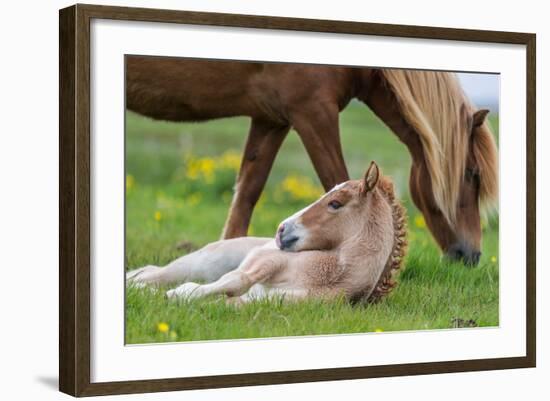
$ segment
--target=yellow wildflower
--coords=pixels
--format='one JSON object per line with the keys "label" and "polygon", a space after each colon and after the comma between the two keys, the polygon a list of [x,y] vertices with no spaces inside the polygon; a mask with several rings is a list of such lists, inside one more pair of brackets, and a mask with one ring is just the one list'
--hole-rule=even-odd
{"label": "yellow wildflower", "polygon": [[316,199],[320,197],[323,192],[321,188],[313,184],[309,178],[291,174],[284,179],[281,184],[281,189],[288,194],[295,200],[311,201]]}
{"label": "yellow wildflower", "polygon": [[214,177],[214,172],[216,165],[215,161],[213,159],[209,158],[205,158],[201,159],[201,171],[207,183],[211,183],[213,181]]}
{"label": "yellow wildflower", "polygon": [[426,227],[426,223],[424,217],[421,215],[417,215],[414,220],[414,223],[416,227],[420,228],[424,228]]}
{"label": "yellow wildflower", "polygon": [[192,180],[197,180],[199,177],[199,170],[197,164],[193,163],[189,163],[187,167],[186,173],[186,177]]}
{"label": "yellow wildflower", "polygon": [[494,263],[498,262],[497,261],[497,257],[496,256],[492,256],[491,258],[491,262]]}
{"label": "yellow wildflower", "polygon": [[162,333],[167,333],[169,330],[169,325],[167,323],[163,322],[159,322],[157,325],[157,330]]}
{"label": "yellow wildflower", "polygon": [[126,178],[126,189],[129,190],[133,188],[135,184],[135,180],[133,176],[131,175],[127,175]]}
{"label": "yellow wildflower", "polygon": [[214,159],[206,157],[204,158],[196,158],[190,157],[187,162],[186,177],[192,180],[204,179],[207,183],[211,183],[214,179],[214,175],[216,167],[216,162]]}
{"label": "yellow wildflower", "polygon": [[162,219],[162,215],[160,211],[155,211],[154,216],[155,221],[157,221],[157,222],[161,220]]}
{"label": "yellow wildflower", "polygon": [[380,328],[376,328],[375,331],[376,333],[380,333],[384,331]]}
{"label": "yellow wildflower", "polygon": [[239,171],[241,163],[241,155],[233,150],[229,150],[224,153],[218,159],[218,163],[221,168],[233,170],[237,172]]}

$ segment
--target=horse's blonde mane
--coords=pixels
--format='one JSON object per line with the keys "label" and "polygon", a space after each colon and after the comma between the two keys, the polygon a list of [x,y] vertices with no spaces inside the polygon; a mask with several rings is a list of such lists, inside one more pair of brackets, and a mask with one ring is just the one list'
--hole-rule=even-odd
{"label": "horse's blonde mane", "polygon": [[[402,70],[398,69],[380,69],[384,80],[394,94],[403,117],[417,133],[423,148],[425,162],[431,179],[433,195],[437,205],[450,224],[454,226],[456,222],[456,212],[469,149],[469,139],[471,131],[471,118],[465,118],[464,111],[468,112],[467,116],[472,116],[475,109],[464,93],[455,74],[447,72]],[[495,140],[486,122],[476,130],[477,135],[473,139],[473,151],[480,170],[480,205],[484,206],[496,200],[498,188],[497,151]]]}

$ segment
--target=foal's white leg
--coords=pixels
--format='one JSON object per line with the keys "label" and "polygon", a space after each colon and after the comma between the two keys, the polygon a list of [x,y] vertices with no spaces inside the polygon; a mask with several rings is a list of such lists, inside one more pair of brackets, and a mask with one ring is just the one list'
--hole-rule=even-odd
{"label": "foal's white leg", "polygon": [[243,237],[219,241],[207,245],[201,249],[179,258],[170,263],[165,267],[147,266],[128,272],[126,276],[127,281],[134,284],[165,284],[189,281],[199,281],[212,282],[217,280],[226,273],[237,268],[246,257],[252,249],[262,246],[274,240],[270,238]]}
{"label": "foal's white leg", "polygon": [[267,299],[273,300],[274,299],[280,299],[285,302],[292,301],[297,301],[306,298],[309,294],[309,290],[302,288],[274,288],[266,287],[260,284],[254,284],[249,290],[249,291],[239,297],[231,298],[227,301],[234,304],[240,304]]}
{"label": "foal's white leg", "polygon": [[230,271],[224,275],[217,281],[203,285],[192,282],[188,282],[166,293],[168,298],[180,298],[184,299],[201,298],[210,295],[224,294],[233,297],[242,295],[248,291],[254,284],[261,283],[277,274],[286,263],[288,257],[286,253],[274,248],[270,242],[261,247],[256,247],[242,262],[238,269]]}
{"label": "foal's white leg", "polygon": [[250,286],[249,281],[244,273],[239,270],[234,270],[226,274],[215,282],[203,285],[193,282],[188,282],[183,284],[172,290],[167,291],[166,296],[169,298],[180,298],[185,299],[200,298],[215,294],[227,294],[231,296],[238,296],[247,291]]}

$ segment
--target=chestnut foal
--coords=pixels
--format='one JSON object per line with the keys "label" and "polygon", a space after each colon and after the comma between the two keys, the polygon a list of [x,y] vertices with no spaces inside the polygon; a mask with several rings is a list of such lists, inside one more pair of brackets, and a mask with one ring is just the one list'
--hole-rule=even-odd
{"label": "chestnut foal", "polygon": [[[406,218],[404,209],[395,197],[393,185],[389,178],[381,176],[377,165],[373,161],[362,180],[348,181],[336,186],[314,203],[283,221],[278,228],[275,239],[267,238],[244,237],[218,241],[172,262],[165,267],[148,266],[128,272],[127,277],[128,284],[165,284],[179,282],[185,283],[167,292],[167,298],[198,298],[216,294],[224,294],[239,301],[247,301],[264,297],[280,296],[287,300],[295,300],[310,297],[332,298],[342,296],[351,301],[377,299],[390,291],[394,284],[391,276],[400,268],[406,249]],[[199,285],[194,280],[207,282]]]}

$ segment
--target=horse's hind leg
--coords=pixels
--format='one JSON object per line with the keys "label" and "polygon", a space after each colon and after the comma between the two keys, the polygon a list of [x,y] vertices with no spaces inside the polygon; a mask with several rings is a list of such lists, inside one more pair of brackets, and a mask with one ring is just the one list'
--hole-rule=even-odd
{"label": "horse's hind leg", "polygon": [[183,256],[173,261],[164,267],[152,266],[147,266],[128,272],[126,276],[127,281],[134,284],[167,284],[180,282],[193,281],[213,282],[228,272],[237,268],[251,250],[273,240],[269,238],[244,237],[228,240],[224,240],[212,243],[192,253]]}
{"label": "horse's hind leg", "polygon": [[235,188],[235,193],[222,235],[224,239],[246,236],[253,209],[263,189],[277,153],[289,130],[289,126],[282,125],[256,119],[253,119],[251,125],[241,164]]}
{"label": "horse's hind leg", "polygon": [[343,156],[339,133],[338,110],[338,106],[335,104],[323,102],[312,104],[307,104],[292,116],[292,122],[304,145],[325,190],[328,191],[336,185],[349,180],[349,177]]}

